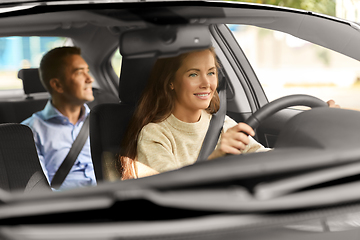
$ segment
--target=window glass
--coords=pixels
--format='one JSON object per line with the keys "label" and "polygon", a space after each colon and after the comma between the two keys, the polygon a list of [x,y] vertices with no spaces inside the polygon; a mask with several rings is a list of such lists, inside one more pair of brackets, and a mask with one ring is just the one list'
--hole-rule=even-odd
{"label": "window glass", "polygon": [[118,77],[120,77],[121,65],[122,56],[121,55],[120,56],[119,47],[115,52],[111,59],[111,64],[114,70]]}
{"label": "window glass", "polygon": [[242,48],[259,79],[269,100],[270,101],[286,95],[295,94],[307,94],[315,96],[325,101],[333,99],[344,108],[360,110],[360,62],[356,60],[330,50],[281,32],[269,30],[251,26],[229,25],[229,27]]}
{"label": "window glass", "polygon": [[0,73],[1,77],[0,84],[0,91],[3,90],[22,89],[22,82],[17,76],[19,70],[23,68],[38,68],[43,54],[53,48],[65,45],[70,45],[69,41],[65,38],[59,37],[19,37],[16,36],[12,37],[4,37],[0,38]]}

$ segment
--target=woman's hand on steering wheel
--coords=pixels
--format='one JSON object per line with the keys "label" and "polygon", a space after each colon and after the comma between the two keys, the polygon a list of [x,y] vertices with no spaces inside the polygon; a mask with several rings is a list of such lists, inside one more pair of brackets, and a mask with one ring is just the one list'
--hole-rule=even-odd
{"label": "woman's hand on steering wheel", "polygon": [[243,122],[239,123],[233,127],[228,129],[225,133],[222,133],[220,141],[219,146],[209,157],[209,159],[212,159],[218,157],[223,156],[227,154],[231,154],[236,155],[241,154],[241,151],[246,149],[247,146],[250,142],[248,135],[252,136],[256,135],[255,134],[254,130],[247,124]]}
{"label": "woman's hand on steering wheel", "polygon": [[336,104],[334,100],[330,100],[325,103],[325,102],[313,96],[305,95],[299,94],[301,95],[291,95],[280,98],[269,103],[265,105],[259,109],[244,122],[246,123],[240,123],[233,127],[229,129],[221,135],[220,146],[214,150],[208,158],[211,159],[223,156],[226,154],[240,154],[242,150],[244,150],[250,141],[248,135],[252,136],[256,135],[253,129],[256,129],[262,121],[271,116],[278,111],[288,107],[301,105],[311,107],[327,107],[340,108],[340,106]]}
{"label": "woman's hand on steering wheel", "polygon": [[332,108],[341,108],[340,105],[336,104],[334,100],[330,99],[332,100],[327,101],[328,106]]}

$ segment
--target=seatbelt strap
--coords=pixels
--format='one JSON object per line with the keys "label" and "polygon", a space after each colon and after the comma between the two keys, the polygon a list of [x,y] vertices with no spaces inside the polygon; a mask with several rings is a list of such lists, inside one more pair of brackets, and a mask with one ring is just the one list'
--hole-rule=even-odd
{"label": "seatbelt strap", "polygon": [[89,114],[86,118],[80,131],[78,135],[72,145],[72,146],[64,160],[55,174],[51,182],[51,187],[56,189],[60,187],[74,164],[86,141],[88,139],[89,133]]}
{"label": "seatbelt strap", "polygon": [[204,139],[200,152],[196,161],[197,162],[199,162],[207,160],[210,155],[214,150],[216,146],[222,130],[226,113],[226,81],[224,76],[221,82],[220,80],[219,88],[218,86],[218,91],[220,102],[220,106],[218,112],[212,115],[212,119],[210,120],[209,127]]}
{"label": "seatbelt strap", "polygon": [[47,190],[51,191],[50,188],[50,187],[43,172],[44,171],[36,171],[30,178],[26,186],[25,185],[24,193],[27,193],[38,190]]}

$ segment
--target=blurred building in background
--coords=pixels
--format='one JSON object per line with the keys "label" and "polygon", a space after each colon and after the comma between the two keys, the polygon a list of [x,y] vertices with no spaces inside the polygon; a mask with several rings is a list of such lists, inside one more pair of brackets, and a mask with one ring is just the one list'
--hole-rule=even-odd
{"label": "blurred building in background", "polygon": [[62,46],[66,44],[66,39],[61,37],[48,37],[30,36],[32,37],[24,36],[14,36],[10,37],[0,37],[0,90],[9,90],[22,89],[22,82],[17,76],[18,71],[23,68],[37,68],[44,53],[55,47]]}

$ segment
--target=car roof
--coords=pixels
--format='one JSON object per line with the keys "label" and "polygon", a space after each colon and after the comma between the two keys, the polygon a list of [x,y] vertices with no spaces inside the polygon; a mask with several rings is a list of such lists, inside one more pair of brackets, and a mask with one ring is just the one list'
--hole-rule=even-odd
{"label": "car roof", "polygon": [[[118,34],[124,30],[136,27],[149,27],[187,24],[191,25],[202,24],[208,25],[213,24],[239,24],[252,25],[269,29],[281,31],[341,53],[350,57],[360,60],[360,50],[357,45],[360,40],[360,26],[356,23],[321,14],[307,11],[261,4],[253,4],[233,2],[201,1],[184,1],[152,2],[118,2],[91,1],[91,4],[86,4],[90,1],[76,1],[69,5],[69,1],[20,1],[20,10],[3,11],[0,15],[0,35],[13,35],[17,33],[22,35],[46,32],[46,34],[57,33],[69,33],[74,29],[78,33],[83,25],[89,24],[106,27],[114,34]],[[21,28],[19,22],[24,22]],[[46,23],[42,19],[47,19]]]}

